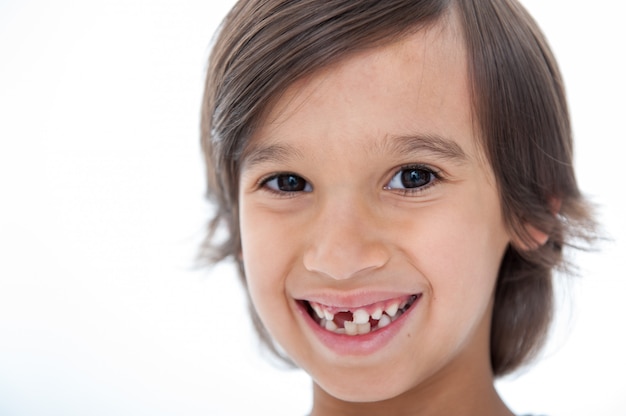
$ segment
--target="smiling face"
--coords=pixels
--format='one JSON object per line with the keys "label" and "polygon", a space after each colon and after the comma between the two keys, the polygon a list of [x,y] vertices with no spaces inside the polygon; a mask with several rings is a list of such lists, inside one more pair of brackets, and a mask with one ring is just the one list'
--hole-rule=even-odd
{"label": "smiling face", "polygon": [[438,26],[418,32],[392,44],[361,52],[292,85],[274,106],[249,143],[242,162],[239,197],[243,262],[252,302],[268,331],[294,361],[310,374],[321,392],[343,400],[367,402],[394,398],[442,381],[485,377],[492,383],[489,362],[489,329],[494,287],[500,262],[509,238],[502,220],[495,178],[480,149],[472,117],[466,58],[461,36],[451,27]]}

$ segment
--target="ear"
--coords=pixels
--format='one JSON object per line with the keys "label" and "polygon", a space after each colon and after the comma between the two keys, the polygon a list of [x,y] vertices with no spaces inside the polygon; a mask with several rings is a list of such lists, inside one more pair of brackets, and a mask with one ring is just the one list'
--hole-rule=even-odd
{"label": "ear", "polygon": [[533,240],[533,244],[528,244],[522,241],[519,242],[520,247],[524,250],[533,250],[538,248],[546,244],[549,238],[548,234],[547,234],[540,230],[529,224],[525,224],[525,229],[528,234]]}
{"label": "ear", "polygon": [[[534,243],[532,244],[528,244],[522,241],[517,242],[520,248],[524,250],[533,250],[538,248],[546,244],[549,238],[548,234],[542,231],[527,223],[525,225],[525,229],[528,234],[532,239]],[[558,215],[561,207],[562,201],[560,198],[552,197],[550,200],[550,210],[554,216]]]}

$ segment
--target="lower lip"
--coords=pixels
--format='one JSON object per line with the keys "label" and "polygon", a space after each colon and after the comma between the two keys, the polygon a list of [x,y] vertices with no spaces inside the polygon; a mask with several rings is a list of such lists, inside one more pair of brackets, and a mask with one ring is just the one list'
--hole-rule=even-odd
{"label": "lower lip", "polygon": [[327,330],[318,325],[300,303],[296,302],[297,308],[306,323],[311,329],[316,336],[325,346],[339,355],[352,356],[360,356],[372,354],[386,346],[400,331],[418,305],[421,299],[421,295],[402,315],[388,325],[384,327],[363,335],[354,335],[338,334]]}

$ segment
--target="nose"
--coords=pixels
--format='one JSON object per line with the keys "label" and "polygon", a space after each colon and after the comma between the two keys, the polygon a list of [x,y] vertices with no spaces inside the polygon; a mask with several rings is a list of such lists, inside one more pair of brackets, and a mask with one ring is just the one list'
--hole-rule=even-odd
{"label": "nose", "polygon": [[383,230],[381,221],[364,202],[357,202],[353,199],[343,198],[327,202],[320,210],[311,228],[311,236],[303,259],[306,270],[327,276],[336,280],[344,280],[384,266],[389,261],[389,252],[382,238]]}

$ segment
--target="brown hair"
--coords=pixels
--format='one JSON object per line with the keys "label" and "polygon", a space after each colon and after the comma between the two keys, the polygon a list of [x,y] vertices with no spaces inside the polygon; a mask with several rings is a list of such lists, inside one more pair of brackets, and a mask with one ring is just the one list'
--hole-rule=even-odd
{"label": "brown hair", "polygon": [[[563,264],[562,248],[574,241],[591,241],[594,223],[589,209],[577,186],[572,164],[572,142],[568,112],[561,78],[555,61],[537,25],[519,4],[512,0],[249,0],[235,5],[224,21],[210,56],[202,110],[202,146],[207,167],[208,197],[216,206],[200,256],[211,264],[230,257],[237,261],[244,285],[245,275],[239,258],[240,242],[237,201],[240,158],[249,138],[273,103],[293,82],[359,50],[384,44],[439,21],[453,9],[460,18],[469,57],[469,68],[475,116],[481,135],[481,144],[496,176],[505,222],[521,246],[510,246],[503,258],[497,282],[491,332],[491,363],[495,376],[508,373],[530,359],[544,343],[553,308],[552,269]],[[529,225],[549,235],[548,243],[532,251],[520,247],[536,245],[527,231]],[[276,352],[274,345],[251,306],[253,321],[262,339]],[[222,226],[226,227],[226,240],[216,241],[216,231]]]}

